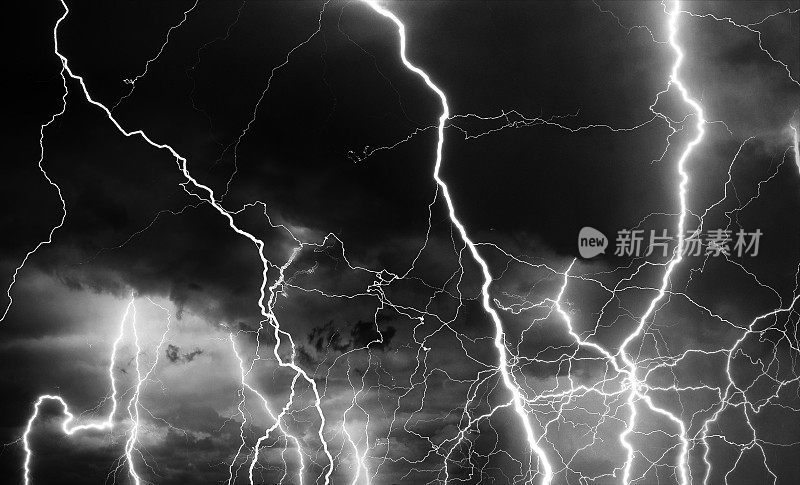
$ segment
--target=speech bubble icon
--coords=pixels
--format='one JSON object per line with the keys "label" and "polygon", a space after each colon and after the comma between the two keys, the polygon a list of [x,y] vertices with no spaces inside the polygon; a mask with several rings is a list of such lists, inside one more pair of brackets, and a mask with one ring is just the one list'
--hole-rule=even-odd
{"label": "speech bubble icon", "polygon": [[586,259],[590,259],[604,252],[608,245],[608,240],[603,233],[591,227],[586,226],[581,229],[578,236],[578,248],[580,256]]}

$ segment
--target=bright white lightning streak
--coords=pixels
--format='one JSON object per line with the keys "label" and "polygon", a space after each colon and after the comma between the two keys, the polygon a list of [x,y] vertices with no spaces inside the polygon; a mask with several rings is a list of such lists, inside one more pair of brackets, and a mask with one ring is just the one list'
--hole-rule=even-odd
{"label": "bright white lightning streak", "polygon": [[480,254],[475,243],[469,237],[465,227],[455,214],[455,209],[446,183],[440,176],[445,125],[450,115],[446,94],[432,81],[427,73],[410,62],[406,56],[406,41],[405,26],[393,13],[379,5],[376,0],[363,0],[378,13],[392,21],[397,27],[400,39],[400,56],[405,67],[422,78],[428,87],[440,98],[442,109],[438,124],[438,138],[436,150],[436,158],[433,176],[445,199],[450,220],[457,229],[461,238],[470,251],[472,257],[481,268],[484,279],[481,292],[483,308],[493,321],[495,329],[494,345],[497,350],[499,359],[499,367],[504,385],[513,396],[514,409],[522,421],[528,445],[538,458],[542,468],[542,484],[550,484],[553,477],[552,467],[544,451],[539,445],[523,403],[525,403],[520,390],[509,371],[508,359],[502,322],[496,310],[490,304],[489,287],[493,279],[487,263]]}
{"label": "bright white lightning streak", "polygon": [[234,471],[234,466],[242,449],[245,445],[243,430],[246,423],[246,418],[243,407],[245,402],[244,389],[248,390],[257,396],[263,406],[265,411],[274,422],[257,441],[254,447],[254,454],[248,469],[249,482],[254,484],[254,469],[259,457],[259,452],[262,442],[267,439],[274,430],[278,429],[289,439],[293,440],[296,446],[300,466],[297,475],[299,484],[303,485],[303,473],[305,469],[300,443],[298,439],[287,432],[281,424],[281,420],[293,403],[294,387],[299,374],[295,374],[292,383],[292,395],[278,416],[273,413],[265,396],[247,382],[247,376],[254,366],[257,356],[247,369],[235,342],[234,334],[232,332],[229,336],[233,352],[237,359],[240,371],[240,380],[242,387],[242,399],[238,406],[242,418],[241,433],[242,441],[229,467],[229,475],[228,484],[234,483],[237,475]]}
{"label": "bright white lightning streak", "polygon": [[[257,247],[262,266],[262,281],[258,303],[262,315],[273,327],[276,340],[274,354],[280,367],[289,368],[309,385],[315,398],[314,407],[321,419],[317,434],[328,462],[323,483],[329,484],[333,468],[333,458],[329,450],[328,444],[323,435],[326,420],[322,410],[320,394],[316,383],[312,377],[295,363],[295,344],[290,334],[281,329],[273,310],[275,290],[283,281],[283,271],[291,262],[298,252],[295,250],[286,265],[280,268],[281,276],[276,284],[270,287],[271,296],[267,305],[267,273],[271,264],[264,254],[265,243],[252,234],[238,227],[231,212],[222,207],[213,190],[195,179],[189,172],[187,160],[169,145],[155,142],[142,130],[126,131],[116,119],[109,108],[92,97],[82,77],[74,73],[69,66],[69,60],[59,51],[58,28],[71,12],[65,0],[60,1],[65,11],[55,24],[53,31],[54,51],[62,63],[62,78],[65,71],[73,81],[78,82],[86,101],[105,112],[106,117],[124,137],[139,137],[154,148],[167,151],[175,158],[182,174],[190,184],[205,193],[206,198],[189,192],[209,204],[226,219],[230,228],[235,232],[251,241]],[[279,355],[278,350],[282,343],[282,336],[286,336],[291,346],[291,359],[287,362]]]}
{"label": "bright white lightning streak", "polygon": [[[109,363],[108,372],[111,388],[111,398],[112,405],[108,415],[103,421],[79,425],[69,426],[75,418],[65,400],[60,395],[42,395],[35,401],[33,413],[27,422],[22,439],[25,456],[23,464],[25,485],[30,485],[30,469],[33,453],[29,441],[29,437],[32,427],[38,416],[42,404],[47,401],[56,401],[62,406],[62,412],[65,417],[61,424],[62,432],[70,436],[80,431],[89,430],[101,431],[113,428],[115,415],[118,407],[116,381],[113,374],[118,347],[125,334],[126,322],[132,309],[134,321],[132,325],[135,330],[135,309],[133,296],[126,308],[120,324],[118,335],[113,344]],[[126,455],[130,468],[130,472],[137,485],[140,483],[134,469],[129,448],[126,444]],[[137,356],[137,374],[139,373],[138,364],[138,353]],[[138,400],[138,388],[136,397]],[[138,340],[136,344],[138,350]]]}
{"label": "bright white lightning streak", "polygon": [[167,336],[170,330],[171,314],[166,308],[154,302],[148,297],[148,301],[162,310],[167,314],[167,322],[159,342],[155,348],[153,361],[150,367],[146,373],[142,375],[140,367],[140,357],[142,350],[139,344],[138,332],[135,320],[135,306],[134,309],[134,321],[132,328],[136,350],[135,359],[135,369],[137,377],[134,393],[127,406],[128,415],[133,424],[132,428],[125,447],[125,454],[128,465],[129,473],[137,484],[141,481],[136,471],[133,460],[133,453],[136,449],[139,435],[140,411],[140,397],[151,375],[157,366],[161,352]]}
{"label": "bright white lightning streak", "polygon": [[796,163],[799,171],[800,171],[800,142],[798,134],[798,130],[794,125],[789,125],[793,132],[793,142],[794,140],[793,146],[795,158]]}
{"label": "bright white lightning streak", "polygon": [[[369,415],[357,402],[360,394],[364,392],[365,384],[364,373],[361,376],[361,388],[353,393],[353,399],[350,405],[343,413],[342,428],[348,442],[353,449],[354,456],[357,464],[357,468],[352,480],[351,485],[357,485],[363,469],[364,481],[366,485],[370,485],[370,480],[369,471],[364,463],[366,455],[369,450],[369,438],[368,433]],[[356,442],[347,428],[347,413],[357,406],[361,411],[365,413],[367,421],[365,428],[366,446],[362,455]],[[348,358],[347,379],[354,391],[355,389],[350,378],[350,362]],[[373,356],[369,355],[370,365]]]}
{"label": "bright white lightning streak", "polygon": [[631,413],[626,429],[620,436],[620,441],[628,453],[623,474],[623,484],[629,484],[634,455],[634,447],[628,442],[627,437],[635,428],[637,413],[635,401],[637,397],[643,399],[651,410],[666,417],[680,428],[681,451],[677,463],[681,485],[688,485],[687,459],[689,444],[684,423],[677,417],[666,410],[656,407],[648,397],[641,394],[639,390],[640,383],[636,375],[637,369],[636,364],[626,352],[626,347],[642,333],[648,319],[653,313],[657,305],[664,297],[673,271],[683,258],[685,223],[687,213],[686,192],[689,176],[685,169],[685,164],[695,147],[703,140],[705,132],[704,126],[706,122],[703,109],[698,102],[693,99],[679,77],[679,70],[684,58],[684,53],[677,41],[677,20],[680,13],[680,0],[675,0],[669,13],[669,43],[676,55],[676,59],[672,67],[669,84],[675,86],[679,91],[684,102],[691,106],[696,115],[696,136],[689,142],[678,160],[677,167],[680,177],[679,190],[680,210],[677,230],[678,236],[677,247],[665,270],[657,296],[652,299],[636,328],[623,342],[618,353],[628,369],[628,378],[630,391],[627,402]]}
{"label": "bright white lightning streak", "polygon": [[[68,91],[64,74],[66,66],[62,62],[62,68],[60,74],[64,91],[62,98],[60,110],[52,116],[50,120],[40,126],[40,157],[38,163],[38,167],[49,184],[55,188],[61,204],[62,212],[59,222],[49,231],[48,238],[40,242],[31,250],[25,256],[13,273],[12,280],[6,291],[8,302],[0,318],[0,322],[4,321],[13,303],[11,292],[19,272],[25,265],[30,257],[42,247],[51,243],[55,232],[63,226],[67,215],[66,204],[60,188],[49,176],[43,166],[44,156],[44,130],[66,111],[66,98]],[[115,107],[132,94],[138,80],[146,75],[150,64],[160,56],[169,41],[171,32],[178,28],[186,22],[188,15],[198,4],[199,0],[184,12],[182,20],[176,25],[170,28],[164,42],[156,55],[147,61],[143,72],[132,79],[124,80],[131,85],[131,90],[116,103]]]}

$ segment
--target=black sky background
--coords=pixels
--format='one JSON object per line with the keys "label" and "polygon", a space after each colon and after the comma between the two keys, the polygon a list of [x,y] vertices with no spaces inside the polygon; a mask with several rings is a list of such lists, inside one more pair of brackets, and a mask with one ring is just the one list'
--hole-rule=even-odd
{"label": "black sky background", "polygon": [[[401,383],[417,382],[429,370],[428,385],[409,390],[401,414],[411,427],[435,440],[452,437],[469,387],[455,380],[475,379],[483,366],[495,364],[491,325],[478,304],[480,275],[451,226],[432,177],[439,99],[399,62],[397,33],[389,22],[358,2],[318,2],[250,1],[200,1],[132,92],[125,80],[140,74],[192,2],[73,2],[59,30],[59,47],[94,98],[109,107],[126,130],[140,129],[187,157],[191,175],[225,196],[223,205],[233,211],[260,200],[267,208],[249,207],[235,220],[266,241],[269,260],[285,263],[293,240],[269,224],[284,224],[300,239],[320,245],[299,254],[277,310],[282,326],[298,341],[300,363],[324,389],[326,413],[340,417],[352,398],[352,382],[376,386],[363,403],[373,422],[369,442],[387,435]],[[108,350],[130,294],[135,292],[150,344],[155,344],[163,316],[146,298],[170,307],[175,327],[166,342],[178,348],[175,361],[162,355],[146,405],[166,422],[150,420],[144,445],[153,483],[224,482],[240,436],[235,414],[238,383],[226,329],[253,330],[259,323],[260,260],[253,244],[231,231],[223,217],[180,187],[185,180],[170,155],[119,133],[100,110],[88,104],[75,81],[67,78],[67,110],[44,130],[44,168],[61,189],[68,213],[64,226],[28,261],[11,293],[15,301],[0,330],[1,470],[9,483],[20,482],[22,455],[18,440],[37,395],[61,392],[77,412],[94,408],[107,392]],[[674,55],[665,41],[667,17],[660,2],[598,2],[618,19],[589,2],[407,2],[387,3],[408,28],[408,57],[445,90],[452,114],[555,119],[564,126],[607,125],[624,131],[600,127],[574,132],[536,122],[492,132],[506,121],[454,117],[445,133],[443,177],[451,188],[457,212],[475,241],[491,243],[525,261],[564,271],[575,256],[579,228],[593,226],[613,240],[617,230],[638,225],[647,230],[676,227],[676,158],[693,133],[693,117],[675,134],[648,109],[666,85]],[[707,138],[691,157],[687,205],[695,215],[729,194],[705,219],[704,227],[760,228],[764,233],[758,258],[722,260],[694,258],[677,270],[668,304],[658,310],[651,339],[641,339],[639,356],[647,359],[662,345],[676,355],[687,348],[727,348],[741,334],[688,301],[680,292],[739,326],[793,299],[800,256],[800,171],[790,151],[789,122],[798,123],[800,87],[758,47],[757,35],[713,19],[682,16],[678,24],[686,58],[680,77],[706,110]],[[9,15],[14,42],[7,44],[6,154],[0,185],[0,276],[7,285],[21,259],[60,221],[60,201],[38,168],[40,126],[59,110],[63,89],[53,45],[53,26],[64,11],[58,2],[16,3]],[[121,431],[67,439],[55,432],[56,407],[49,408],[49,420],[35,431],[35,483],[94,483],[107,481],[125,442]],[[577,328],[588,332],[599,322],[596,340],[615,349],[653,294],[633,287],[657,285],[662,268],[647,268],[601,313],[609,297],[595,282],[572,278],[564,300]],[[563,277],[548,269],[518,263],[493,246],[480,246],[496,277],[491,294],[502,305],[555,297]],[[536,308],[518,314],[502,312],[510,343],[530,357],[559,355],[547,346],[571,344],[558,317]],[[791,378],[799,315],[796,308],[746,345],[749,355],[776,356],[772,375]],[[797,12],[764,22],[762,44],[800,78],[799,20]],[[592,383],[604,373],[599,362],[524,365],[516,370],[534,392],[562,382],[566,375]],[[684,2],[685,10],[752,23],[798,2]],[[498,448],[522,457],[516,416],[504,409],[475,438],[475,450]],[[753,419],[767,441],[793,443],[800,437],[797,415],[776,405]],[[573,272],[613,286],[633,274],[629,259],[613,257],[613,247],[603,258],[577,262]],[[659,382],[720,383],[723,361],[711,357],[688,360]],[[608,443],[594,448],[575,465],[587,474],[611,473],[624,457],[611,422]],[[253,377],[277,403],[286,399],[290,376],[268,356]],[[785,484],[800,479],[795,447],[766,446],[769,464]],[[402,275],[429,239],[408,277],[385,287],[389,300],[414,312],[387,308],[367,290],[381,269]],[[427,483],[439,474],[408,474],[409,464],[401,461],[382,464],[374,483]],[[736,483],[772,483],[755,453],[747,453],[737,468]],[[715,403],[708,394],[657,397],[689,416]],[[430,447],[424,440],[400,433],[391,440],[398,456],[421,458]],[[315,450],[314,415],[300,405],[288,424]],[[340,430],[330,429],[331,441],[343,449],[333,483],[350,482],[354,471]],[[264,452],[260,481],[276,483],[283,441]],[[672,90],[654,108],[677,121],[691,113]],[[483,480],[508,481],[503,472],[518,465],[501,454],[486,464]],[[735,409],[722,415],[717,433],[748,440]],[[505,397],[495,377],[471,410],[478,415]],[[647,472],[640,483],[676,483],[666,466]],[[738,454],[722,444],[711,453],[721,468],[731,467]],[[565,449],[579,446],[566,427],[551,432]],[[320,451],[310,451],[309,484],[322,470]],[[418,340],[428,335],[425,372],[417,370]],[[734,366],[737,379],[750,383],[753,370],[743,359]],[[777,403],[797,408],[797,381]],[[371,147],[393,145],[417,131],[406,143],[357,159]],[[756,400],[775,385],[757,380],[751,390]],[[694,476],[703,472],[699,447],[690,456]],[[657,450],[670,440],[638,438],[642,446]],[[127,383],[131,362],[119,359],[117,376]],[[579,483],[576,472],[563,472],[556,483]],[[255,440],[264,426],[256,415],[248,440]],[[453,463],[450,473],[474,484],[463,469]],[[252,336],[244,333],[240,345],[251,352]],[[314,289],[353,298],[322,298]],[[385,342],[349,354],[381,336]]]}

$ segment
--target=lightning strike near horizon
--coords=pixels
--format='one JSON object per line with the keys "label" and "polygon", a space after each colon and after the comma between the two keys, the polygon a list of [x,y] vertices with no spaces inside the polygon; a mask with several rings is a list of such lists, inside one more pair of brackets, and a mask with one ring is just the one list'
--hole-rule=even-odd
{"label": "lightning strike near horizon", "polygon": [[[86,13],[61,0],[50,52],[60,62],[60,106],[39,125],[39,171],[60,199],[61,217],[41,242],[18,251],[1,321],[12,328],[4,353],[18,361],[33,403],[7,447],[20,444],[22,459],[12,465],[27,485],[54,472],[55,454],[40,436],[58,434],[67,453],[92,454],[92,460],[61,463],[63,476],[135,483],[320,484],[481,484],[604,485],[775,483],[800,479],[788,458],[800,445],[800,429],[792,424],[800,411],[800,256],[795,221],[800,153],[796,115],[800,99],[792,51],[775,39],[796,36],[799,7],[714,9],[675,0],[610,6],[601,0],[578,2],[414,5],[380,0],[284,5],[244,1],[230,7],[189,0],[166,31],[134,18],[158,48],[141,67],[110,54],[126,71],[139,73],[108,92],[72,36]],[[48,345],[66,366],[53,377],[76,388],[49,393],[16,353],[21,348],[36,362],[46,358]],[[95,407],[76,415],[65,396],[97,394],[74,385],[97,373],[111,388]],[[108,354],[95,357],[95,344],[107,333],[91,325],[125,307]],[[69,129],[94,136],[95,164]],[[734,87],[755,79],[763,86],[729,102]],[[562,236],[580,227],[578,258]],[[188,81],[185,98],[173,99],[173,91],[174,78]],[[160,100],[136,87],[143,81],[167,94]],[[585,26],[567,43],[560,24]],[[57,430],[48,429],[50,405],[57,407]],[[707,44],[704,35],[736,40]],[[104,364],[95,370],[85,355]]]}
{"label": "lightning strike near horizon", "polygon": [[167,309],[151,300],[150,303],[167,313],[167,321],[158,343],[153,350],[154,357],[149,368],[143,374],[140,359],[143,351],[137,329],[135,298],[131,297],[124,311],[117,336],[113,343],[109,358],[108,377],[111,389],[110,394],[103,401],[111,400],[111,406],[106,417],[100,421],[90,420],[84,424],[70,424],[77,420],[84,421],[83,417],[76,418],[64,398],[58,395],[45,394],[38,397],[34,404],[34,410],[27,423],[22,438],[25,457],[23,464],[25,485],[31,483],[31,469],[35,454],[29,440],[33,426],[40,414],[42,405],[48,401],[54,401],[60,404],[64,418],[61,422],[60,428],[65,435],[72,436],[76,434],[113,430],[118,424],[117,412],[119,407],[120,393],[116,373],[119,348],[126,336],[126,328],[129,328],[135,350],[133,360],[136,382],[131,387],[132,396],[128,401],[126,407],[130,424],[124,450],[124,462],[127,467],[128,476],[138,485],[142,482],[137,470],[134,455],[138,453],[136,446],[141,418],[141,395],[159,361],[159,356],[169,330],[171,315]]}
{"label": "lightning strike near horizon", "polygon": [[632,463],[634,458],[634,449],[626,439],[635,426],[637,413],[635,399],[642,399],[652,411],[664,415],[680,429],[681,450],[677,466],[679,471],[681,485],[687,485],[689,478],[686,462],[689,444],[686,435],[685,425],[678,417],[666,410],[655,406],[650,399],[639,391],[640,383],[637,377],[638,368],[626,351],[629,344],[640,335],[659,302],[664,298],[674,269],[681,262],[684,248],[685,223],[687,215],[687,189],[690,179],[686,168],[686,164],[695,147],[702,142],[705,132],[705,119],[703,109],[691,96],[679,77],[679,72],[685,56],[677,41],[677,19],[680,13],[680,1],[674,0],[669,12],[669,43],[677,56],[671,70],[669,83],[680,91],[681,97],[693,110],[697,119],[696,124],[697,135],[686,145],[678,160],[677,169],[680,179],[678,189],[680,205],[677,230],[678,242],[672,257],[667,263],[657,295],[650,301],[635,330],[625,338],[620,347],[619,353],[628,370],[630,391],[628,399],[630,418],[625,432],[619,437],[628,453],[623,474],[623,484],[630,484]]}

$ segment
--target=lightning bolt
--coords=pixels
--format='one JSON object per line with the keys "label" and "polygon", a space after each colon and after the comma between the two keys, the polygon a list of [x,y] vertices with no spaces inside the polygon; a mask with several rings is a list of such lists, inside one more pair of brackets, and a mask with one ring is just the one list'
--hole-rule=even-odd
{"label": "lightning bolt", "polygon": [[512,394],[513,406],[522,423],[527,444],[539,460],[542,468],[542,483],[550,484],[553,477],[553,469],[544,451],[539,444],[528,416],[520,389],[509,371],[508,358],[503,325],[499,315],[491,304],[489,288],[493,280],[487,263],[481,255],[475,243],[469,238],[466,228],[457,217],[448,186],[440,176],[445,124],[450,116],[450,112],[445,93],[432,81],[427,73],[410,62],[406,56],[406,39],[405,26],[393,13],[379,5],[375,0],[365,0],[368,5],[378,13],[389,19],[396,25],[400,39],[400,57],[405,67],[420,77],[431,90],[439,97],[442,108],[437,130],[438,135],[433,176],[446,202],[449,217],[474,260],[481,268],[483,279],[481,290],[483,308],[494,324],[495,332],[493,343],[498,353],[498,364],[504,386]]}
{"label": "lightning bolt", "polygon": [[136,485],[140,485],[141,479],[136,470],[134,455],[138,452],[136,447],[140,425],[141,415],[140,397],[153,371],[158,364],[160,352],[170,328],[170,315],[168,310],[149,299],[150,303],[167,313],[167,322],[159,342],[154,350],[155,357],[149,369],[143,373],[140,358],[143,352],[137,329],[135,300],[132,295],[125,308],[117,336],[113,343],[109,361],[108,374],[111,390],[110,394],[104,401],[111,400],[111,407],[105,419],[81,424],[73,424],[75,417],[64,398],[58,395],[44,394],[36,399],[33,412],[28,421],[22,436],[22,440],[25,456],[23,464],[23,478],[26,485],[31,484],[31,471],[34,455],[30,442],[30,435],[34,424],[39,416],[43,404],[49,401],[57,402],[62,408],[61,430],[68,437],[80,432],[112,430],[116,425],[116,416],[119,406],[119,392],[117,380],[114,374],[119,348],[126,335],[126,328],[129,326],[135,348],[134,363],[136,383],[133,387],[133,393],[126,406],[130,428],[129,435],[124,446],[124,460],[127,465],[129,475]]}
{"label": "lightning bolt", "polygon": [[702,142],[705,132],[705,118],[703,110],[699,103],[692,98],[679,76],[679,71],[684,59],[684,54],[677,40],[677,22],[680,12],[680,1],[674,0],[668,14],[669,44],[677,56],[672,68],[670,78],[670,84],[678,89],[684,102],[690,106],[696,115],[696,135],[688,144],[678,159],[677,168],[680,180],[678,190],[680,205],[677,229],[678,243],[672,257],[666,266],[657,295],[652,299],[634,331],[623,341],[618,353],[628,369],[630,392],[627,400],[630,411],[630,417],[626,430],[620,435],[620,441],[627,451],[627,457],[623,473],[623,484],[630,483],[634,454],[634,450],[627,438],[636,425],[637,410],[635,400],[638,398],[643,399],[651,410],[666,417],[680,428],[681,451],[677,465],[679,472],[681,485],[687,485],[689,479],[686,460],[689,446],[684,423],[672,413],[654,405],[651,399],[639,390],[640,382],[637,376],[637,366],[625,350],[641,333],[659,302],[664,298],[673,271],[682,260],[683,256],[686,226],[687,208],[686,195],[689,176],[686,170],[686,163],[695,147]]}
{"label": "lightning bolt", "polygon": [[795,159],[796,164],[798,168],[798,171],[800,171],[800,141],[798,135],[798,129],[794,125],[790,125],[790,129],[792,130],[793,134],[793,148]]}

